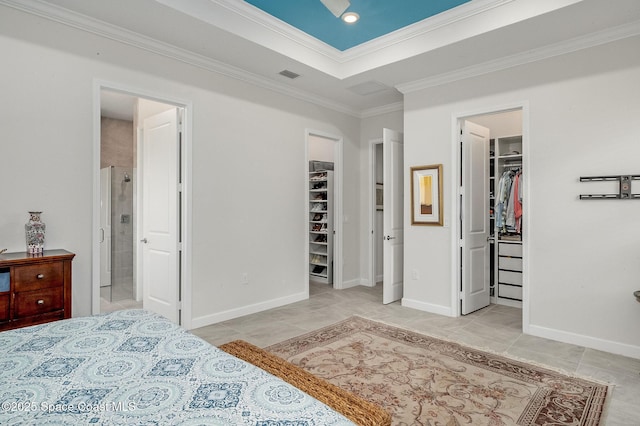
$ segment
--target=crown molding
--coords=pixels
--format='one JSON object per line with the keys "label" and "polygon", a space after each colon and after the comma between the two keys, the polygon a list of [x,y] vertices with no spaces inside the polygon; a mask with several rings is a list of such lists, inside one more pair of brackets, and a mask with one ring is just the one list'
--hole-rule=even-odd
{"label": "crown molding", "polygon": [[137,48],[232,78],[326,108],[361,119],[361,111],[306,91],[291,87],[210,58],[140,34],[48,3],[37,0],[0,0],[0,4],[68,26]]}
{"label": "crown molding", "polygon": [[365,118],[369,118],[389,113],[391,113],[405,110],[404,109],[404,102],[397,102],[390,104],[386,105],[365,110],[360,114],[360,118],[364,119]]}
{"label": "crown molding", "polygon": [[634,21],[630,23],[596,32],[539,48],[463,68],[453,72],[449,72],[429,77],[404,84],[397,85],[396,89],[405,94],[462,80],[550,58],[609,43],[626,38],[640,35],[640,21]]}
{"label": "crown molding", "polygon": [[345,63],[386,49],[396,45],[432,32],[441,28],[502,6],[516,0],[476,0],[461,5],[425,19],[390,33],[344,51],[337,60],[341,63]]}

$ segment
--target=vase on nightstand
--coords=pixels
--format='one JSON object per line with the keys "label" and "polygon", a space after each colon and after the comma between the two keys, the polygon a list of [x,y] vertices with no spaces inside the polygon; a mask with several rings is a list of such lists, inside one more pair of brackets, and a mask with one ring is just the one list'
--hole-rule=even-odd
{"label": "vase on nightstand", "polygon": [[31,211],[29,220],[25,225],[26,238],[27,252],[30,254],[42,254],[44,249],[45,232],[46,226],[41,220],[40,216],[42,212]]}

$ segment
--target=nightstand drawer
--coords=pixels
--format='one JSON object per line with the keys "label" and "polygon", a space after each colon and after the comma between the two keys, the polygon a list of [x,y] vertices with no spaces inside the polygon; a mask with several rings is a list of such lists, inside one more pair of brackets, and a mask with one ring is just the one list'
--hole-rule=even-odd
{"label": "nightstand drawer", "polygon": [[25,317],[54,311],[63,309],[63,289],[60,287],[49,288],[40,290],[15,293],[14,306],[14,318]]}
{"label": "nightstand drawer", "polygon": [[52,262],[34,265],[20,266],[14,268],[14,291],[19,292],[44,289],[47,288],[61,286],[63,282],[63,262]]}
{"label": "nightstand drawer", "polygon": [[10,293],[8,292],[3,292],[1,293],[0,294],[0,322],[9,320],[9,304],[10,296],[9,298]]}

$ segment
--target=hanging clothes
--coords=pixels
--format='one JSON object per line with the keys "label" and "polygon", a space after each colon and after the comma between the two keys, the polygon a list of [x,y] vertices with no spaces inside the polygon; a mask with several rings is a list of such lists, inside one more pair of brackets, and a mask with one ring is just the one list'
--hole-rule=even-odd
{"label": "hanging clothes", "polygon": [[505,170],[499,180],[496,203],[496,227],[504,233],[521,233],[522,205],[522,176],[520,170]]}

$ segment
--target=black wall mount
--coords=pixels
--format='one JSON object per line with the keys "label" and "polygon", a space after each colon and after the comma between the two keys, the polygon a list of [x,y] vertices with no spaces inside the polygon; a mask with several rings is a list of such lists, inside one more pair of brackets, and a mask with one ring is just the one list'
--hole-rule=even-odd
{"label": "black wall mount", "polygon": [[631,192],[631,182],[634,180],[640,180],[640,175],[613,175],[609,176],[598,176],[580,177],[580,182],[614,181],[619,182],[618,194],[582,194],[578,197],[581,199],[640,199],[640,194],[635,194]]}

